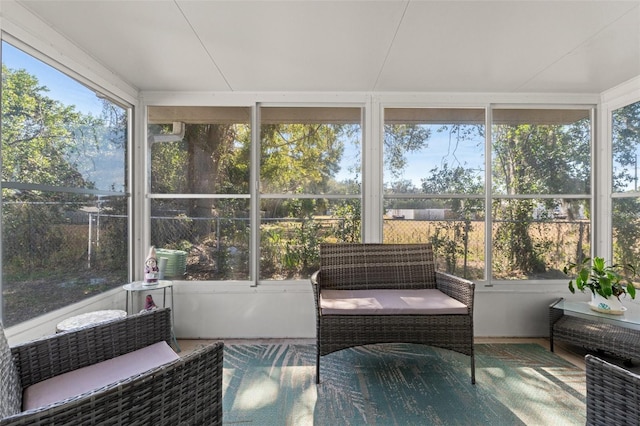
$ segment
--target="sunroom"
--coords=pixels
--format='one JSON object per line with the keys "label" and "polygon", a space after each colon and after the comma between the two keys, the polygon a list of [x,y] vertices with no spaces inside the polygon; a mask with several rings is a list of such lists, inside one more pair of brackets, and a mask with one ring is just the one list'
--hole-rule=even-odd
{"label": "sunroom", "polygon": [[[319,242],[433,242],[440,268],[476,282],[475,335],[479,337],[548,337],[548,305],[559,297],[585,299],[568,293],[564,265],[593,255],[640,266],[638,164],[640,149],[640,1],[541,2],[349,1],[342,2],[40,1],[3,0],[0,6],[2,41],[2,317],[10,341],[19,342],[54,332],[55,324],[72,315],[103,309],[124,309],[128,296],[122,285],[141,280],[150,246],[170,256],[175,334],[179,339],[274,338],[315,338],[315,321],[309,277],[317,267]],[[640,309],[635,301],[626,301],[629,310]]]}
{"label": "sunroom", "polygon": [[[640,149],[640,1],[541,2],[537,1],[241,1],[71,1],[3,0],[0,4],[2,209],[1,236],[0,318],[11,345],[54,334],[72,317],[103,310],[132,313],[144,308],[147,294],[172,309],[172,331],[177,350],[199,340],[315,341],[316,321],[310,277],[318,269],[320,243],[432,243],[439,269],[475,282],[473,333],[478,340],[532,339],[550,342],[550,305],[560,298],[583,303],[590,295],[570,292],[564,266],[596,255],[614,263],[640,266],[638,164]],[[131,291],[143,279],[146,258],[152,247],[163,262],[164,289]],[[525,414],[510,406],[498,415],[534,424],[545,407],[545,398],[525,398]],[[468,389],[471,395],[497,392],[505,381],[481,364],[479,385]],[[258,402],[254,398],[245,409],[225,413],[227,422],[243,422]],[[575,414],[582,420],[583,394],[570,389]],[[625,299],[626,316],[640,316],[640,301]],[[326,387],[312,385],[317,417]],[[571,388],[571,378],[547,373],[558,384]],[[236,360],[252,358],[232,347]],[[471,386],[465,371],[460,387]],[[329,369],[327,384],[338,382]]]}

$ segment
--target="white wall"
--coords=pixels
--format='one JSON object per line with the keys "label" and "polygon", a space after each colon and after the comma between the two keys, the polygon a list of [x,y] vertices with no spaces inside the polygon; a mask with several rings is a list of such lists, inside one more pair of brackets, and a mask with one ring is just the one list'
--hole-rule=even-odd
{"label": "white wall", "polygon": [[36,339],[56,333],[56,325],[64,319],[77,315],[98,310],[115,309],[125,310],[125,292],[121,289],[115,289],[74,304],[11,327],[9,327],[5,330],[5,334],[11,346],[19,343]]}
{"label": "white wall", "polygon": [[[315,338],[315,316],[313,296],[309,282],[301,282],[293,284],[268,284],[250,288],[230,285],[181,283],[176,284],[176,323],[175,330],[178,337],[185,338]],[[574,296],[568,292],[566,283],[554,285],[540,284],[527,284],[525,289],[517,284],[490,288],[477,287],[474,314],[475,336],[510,337],[536,337],[548,335],[548,306],[559,297],[588,301],[587,295],[579,294]]]}
{"label": "white wall", "polygon": [[[186,339],[249,338],[315,338],[315,317],[313,297],[309,282],[263,284],[258,287],[249,287],[244,283],[209,283],[175,282],[175,331],[178,338]],[[487,288],[480,285],[476,289],[474,330],[476,337],[548,337],[548,306],[560,296],[570,300],[589,300],[589,295],[580,293],[573,295],[568,291],[566,283],[560,284],[537,283],[533,284],[508,284]],[[125,292],[121,289],[116,289],[102,295],[7,329],[6,333],[11,345],[41,337],[55,332],[55,325],[64,318],[81,313],[103,309],[125,309]],[[625,300],[624,305],[632,312],[640,314],[640,301]],[[143,299],[147,292],[137,292],[135,306],[131,311],[136,312],[142,308]],[[162,301],[162,291],[150,291],[159,306]],[[167,292],[167,305],[171,306],[169,292]]]}

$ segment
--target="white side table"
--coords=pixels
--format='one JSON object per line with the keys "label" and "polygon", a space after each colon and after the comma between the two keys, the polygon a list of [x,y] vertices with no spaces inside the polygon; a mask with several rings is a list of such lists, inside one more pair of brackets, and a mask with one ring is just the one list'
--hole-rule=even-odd
{"label": "white side table", "polygon": [[56,325],[56,332],[63,332],[90,325],[94,325],[103,322],[126,317],[128,312],[120,310],[99,310],[73,316],[62,321]]}
{"label": "white side table", "polygon": [[167,289],[170,289],[171,303],[171,333],[177,352],[180,352],[181,350],[177,342],[173,328],[175,323],[174,318],[174,300],[173,281],[169,280],[158,280],[157,284],[147,285],[141,281],[132,282],[124,285],[123,289],[127,291],[126,300],[126,313],[129,314],[129,302],[131,299],[131,308],[134,312],[134,293],[152,291],[163,289],[163,296],[162,307],[166,307],[166,293]]}

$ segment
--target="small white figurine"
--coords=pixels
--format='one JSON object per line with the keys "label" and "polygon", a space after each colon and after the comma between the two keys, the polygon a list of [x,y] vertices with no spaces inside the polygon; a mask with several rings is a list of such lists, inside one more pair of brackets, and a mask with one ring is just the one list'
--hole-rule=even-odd
{"label": "small white figurine", "polygon": [[144,278],[144,284],[148,285],[152,284],[156,284],[158,281],[159,270],[157,262],[156,252],[154,246],[151,246],[149,253],[145,261]]}

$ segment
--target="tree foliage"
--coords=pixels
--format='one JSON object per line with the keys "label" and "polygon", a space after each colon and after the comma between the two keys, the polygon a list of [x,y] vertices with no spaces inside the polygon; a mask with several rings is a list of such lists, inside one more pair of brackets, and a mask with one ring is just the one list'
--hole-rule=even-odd
{"label": "tree foliage", "polygon": [[613,112],[612,128],[612,150],[614,163],[619,164],[618,173],[613,175],[613,187],[617,190],[622,190],[630,184],[634,184],[637,189],[637,177],[631,170],[637,170],[638,154],[638,149],[640,146],[640,102],[636,102],[618,109]]}
{"label": "tree foliage", "polygon": [[[493,193],[510,195],[563,194],[590,194],[590,121],[585,119],[568,125],[556,124],[534,124],[496,125],[493,129]],[[533,199],[506,199],[494,198],[493,207],[493,216],[498,222],[495,236],[494,247],[503,253],[508,260],[510,269],[517,270],[525,274],[545,272],[543,257],[546,246],[534,243],[530,231],[530,226],[535,221],[534,214],[537,204]],[[555,201],[546,199],[546,208],[553,208]]]}
{"label": "tree foliage", "polygon": [[398,179],[402,174],[407,164],[407,155],[421,150],[427,147],[428,140],[431,136],[431,130],[425,126],[410,124],[385,124],[384,129],[384,169],[389,171],[394,179]]}
{"label": "tree foliage", "polygon": [[[75,106],[66,105],[50,97],[48,88],[40,84],[37,77],[22,69],[14,70],[2,64],[2,181],[14,184],[41,184],[45,189],[18,190],[9,188],[3,188],[3,236],[5,268],[19,265],[39,268],[51,263],[51,256],[56,257],[58,265],[63,265],[65,261],[75,268],[80,258],[86,259],[86,237],[82,245],[76,247],[62,228],[69,220],[67,214],[78,212],[82,206],[96,207],[95,197],[77,193],[75,189],[97,189],[99,179],[112,171],[104,169],[104,161],[115,158],[122,172],[120,178],[114,180],[109,176],[103,181],[112,183],[104,190],[125,191],[124,163],[126,144],[126,111],[104,100],[102,117],[97,117],[77,111]],[[114,223],[103,233],[101,249],[113,254],[117,252],[122,254],[122,245],[128,228]],[[118,214],[127,214],[122,209],[123,201],[113,197],[97,206],[103,211],[112,211]],[[119,256],[114,267],[126,271]],[[114,232],[114,241],[107,235]]]}
{"label": "tree foliage", "polygon": [[261,193],[285,193],[289,194],[304,193],[319,194],[326,193],[333,176],[339,171],[339,163],[344,151],[344,139],[349,129],[347,125],[318,124],[270,124],[261,126]]}
{"label": "tree foliage", "polygon": [[[636,102],[613,111],[612,132],[612,150],[614,166],[613,191],[623,191],[631,186],[637,191],[637,181],[638,153],[640,149],[640,102]],[[614,248],[614,256],[617,261],[637,265],[640,257],[640,248],[637,243],[640,239],[640,202],[636,196],[632,197],[616,198],[613,203],[613,231],[615,243]]]}
{"label": "tree foliage", "polygon": [[[91,130],[102,126],[102,121],[95,117],[77,112],[74,106],[67,106],[47,96],[48,89],[40,85],[37,78],[24,70],[12,70],[2,64],[2,180],[74,188],[94,188],[96,183],[86,180],[78,169],[78,164],[70,159],[81,157],[75,154],[89,146],[96,143],[97,135]],[[38,196],[34,192],[13,195],[21,199]]]}

